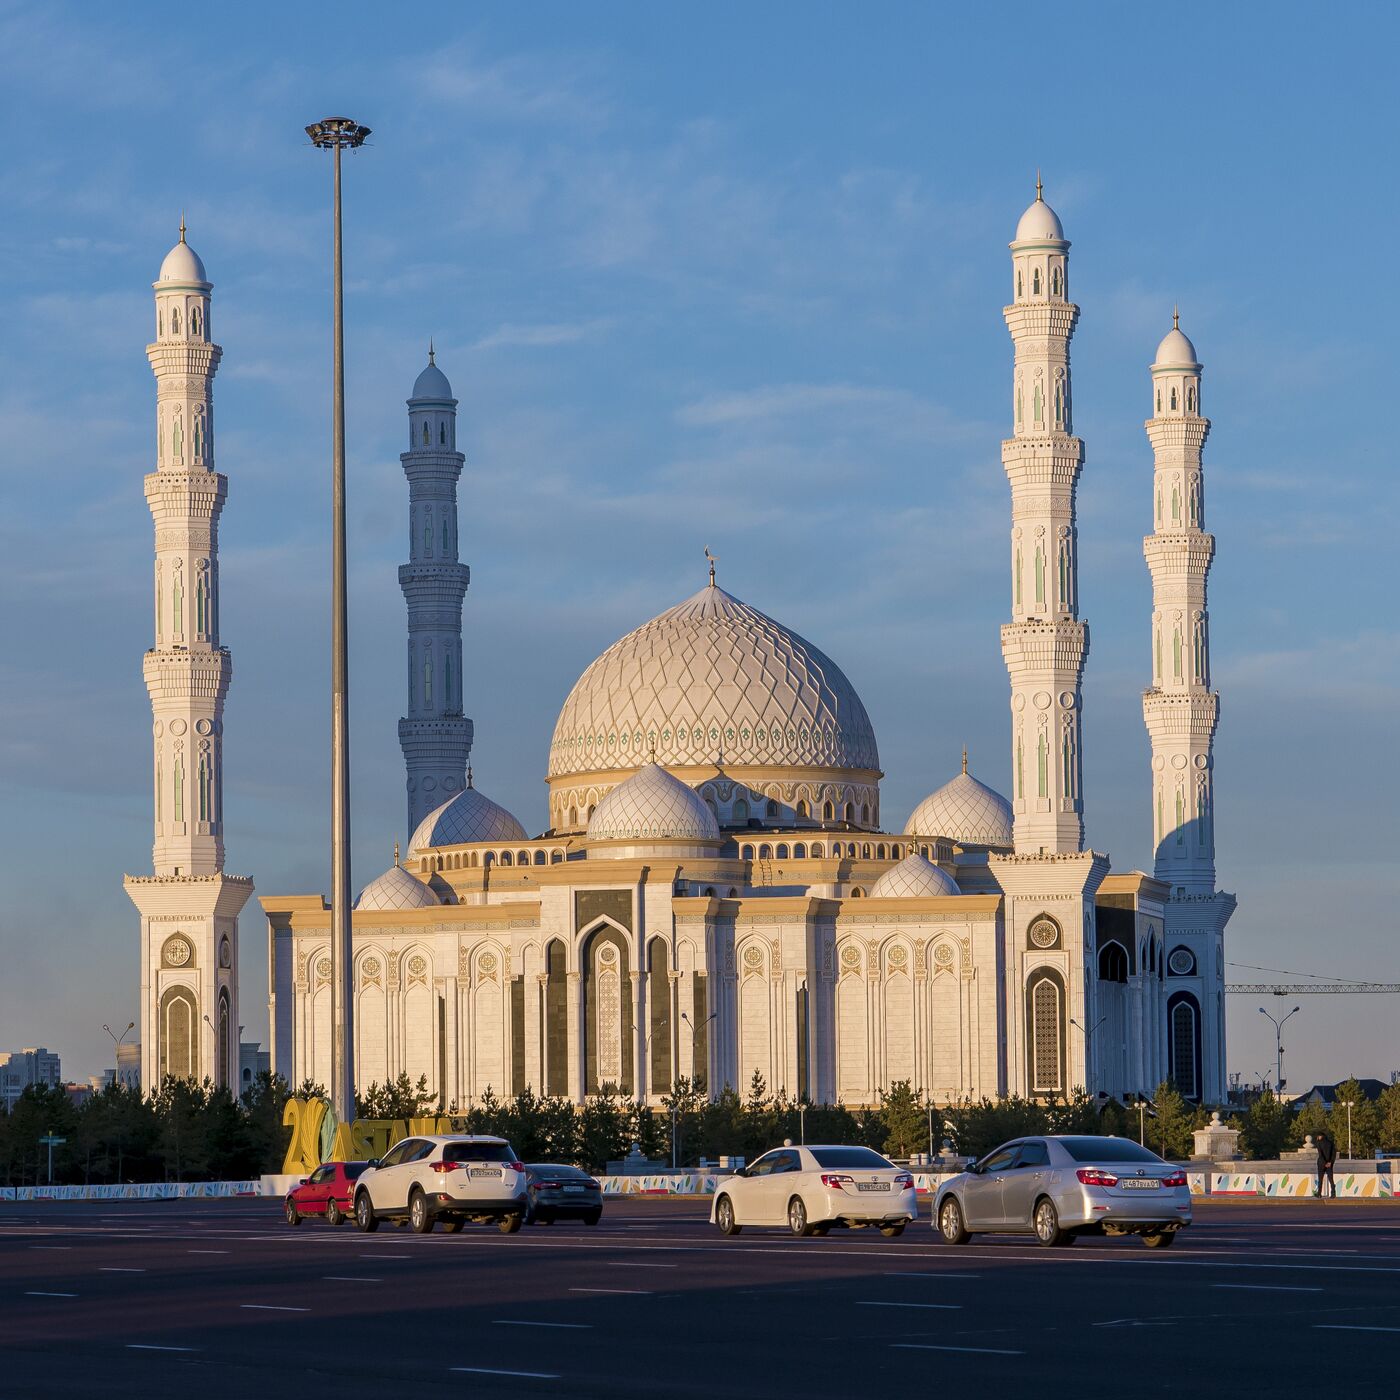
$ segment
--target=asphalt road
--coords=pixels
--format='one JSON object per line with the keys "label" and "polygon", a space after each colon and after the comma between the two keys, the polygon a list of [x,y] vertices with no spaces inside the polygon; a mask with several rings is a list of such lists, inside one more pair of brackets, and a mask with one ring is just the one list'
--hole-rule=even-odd
{"label": "asphalt road", "polygon": [[1082,1240],[1072,1249],[1044,1251],[1031,1241],[997,1237],[956,1249],[936,1242],[926,1216],[895,1241],[865,1230],[807,1239],[755,1228],[725,1240],[707,1224],[707,1201],[610,1200],[599,1228],[562,1223],[504,1236],[488,1226],[422,1236],[388,1226],[371,1235],[310,1221],[290,1229],[274,1201],[0,1205],[0,1398],[199,1395],[200,1400],[430,1395],[656,1397],[921,1396],[927,1393],[1073,1395],[1297,1396],[1392,1385],[1400,1355],[1400,1202],[1200,1202],[1194,1226],[1166,1253],[1130,1240]]}

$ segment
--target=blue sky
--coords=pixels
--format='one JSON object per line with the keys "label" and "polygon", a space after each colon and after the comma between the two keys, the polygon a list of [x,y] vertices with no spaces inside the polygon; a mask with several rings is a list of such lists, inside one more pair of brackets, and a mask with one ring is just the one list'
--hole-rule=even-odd
{"label": "blue sky", "polygon": [[[1176,303],[1206,365],[1208,523],[1219,540],[1212,587],[1221,884],[1239,895],[1228,955],[1240,963],[1400,981],[1395,849],[1400,638],[1393,613],[1395,250],[1393,7],[1128,6],[502,5],[341,6],[331,28],[305,7],[0,5],[7,176],[0,184],[0,966],[0,1048],[46,1042],[75,1076],[106,1062],[105,1023],[137,1015],[137,921],[120,876],[150,870],[148,707],[139,665],[150,636],[151,527],[140,482],[152,465],[151,281],[184,213],[215,286],[219,466],[231,482],[222,535],[224,639],[235,656],[226,757],[229,866],[271,894],[327,887],[328,166],[300,134],[307,121],[346,112],[376,132],[347,168],[348,398],[356,884],[382,871],[405,824],[399,749],[404,617],[394,569],[407,553],[402,406],[432,336],[460,400],[467,696],[478,785],[540,829],[547,741],[569,685],[607,643],[700,585],[709,544],[726,587],[811,638],[853,678],[876,725],[891,821],[955,771],[964,741],[980,777],[1007,787],[1007,689],[997,631],[1007,614],[1009,498],[998,449],[1009,422],[1008,243],[1040,168],[1073,246],[1075,423],[1087,446],[1080,496],[1082,609],[1092,628],[1084,726],[1089,840],[1124,869],[1150,860],[1147,749],[1138,699],[1148,674],[1149,360]],[[1311,997],[1288,1027],[1292,1083],[1400,1069],[1393,998]],[[1252,997],[1230,1000],[1230,1067],[1253,1077],[1272,1064],[1273,1036]],[[246,1033],[266,1035],[264,925],[253,907],[242,920]]]}

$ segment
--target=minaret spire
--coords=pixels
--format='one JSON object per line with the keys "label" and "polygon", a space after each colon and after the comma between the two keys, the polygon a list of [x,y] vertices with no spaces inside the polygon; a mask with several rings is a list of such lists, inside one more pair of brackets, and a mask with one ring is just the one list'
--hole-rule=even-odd
{"label": "minaret spire", "polygon": [[1012,784],[1015,844],[1017,854],[1078,852],[1083,847],[1081,776],[1081,683],[1088,642],[1088,626],[1078,618],[1076,487],[1083,460],[1083,443],[1073,435],[1069,347],[1080,309],[1068,300],[1068,243],[1053,210],[1045,202],[1038,172],[1037,199],[1023,214],[1012,243],[1014,300],[1003,312],[1015,346],[1012,436],[1003,442],[1002,456],[1012,493],[1012,622],[1002,627],[1002,648],[1012,688]]}
{"label": "minaret spire", "polygon": [[142,916],[142,1088],[155,1089],[166,1076],[235,1084],[238,1057],[237,916],[252,891],[251,879],[224,875],[223,708],[233,668],[220,636],[219,518],[227,493],[227,479],[215,470],[212,385],[223,351],[209,337],[212,285],[197,254],[188,245],[182,212],[179,241],[166,256],[154,286],[157,336],[146,352],[157,382],[156,469],[145,477],[145,494],[155,526],[154,644],[144,655],[143,670],[153,714],[153,876],[126,878],[125,887]]}
{"label": "minaret spire", "polygon": [[405,759],[409,831],[414,832],[424,816],[471,785],[468,764],[473,734],[472,721],[463,715],[462,604],[471,573],[458,559],[457,485],[465,461],[455,444],[457,401],[442,370],[435,365],[435,346],[430,338],[428,365],[419,375],[408,403],[410,447],[400,458],[409,483],[410,559],[398,572],[408,611],[408,649],[407,712],[399,723],[399,739]]}
{"label": "minaret spire", "polygon": [[1144,426],[1154,451],[1153,531],[1143,542],[1153,586],[1151,653],[1152,683],[1143,696],[1144,719],[1151,741],[1152,818],[1156,877],[1171,888],[1163,910],[1172,990],[1166,1009],[1168,1062],[1182,1094],[1206,1102],[1222,1101],[1226,1092],[1223,931],[1235,908],[1235,897],[1216,889],[1213,740],[1218,721],[1219,697],[1211,688],[1207,583],[1216,541],[1205,529],[1202,451],[1211,423],[1201,413],[1201,365],[1174,309],[1172,329],[1160,344],[1152,368],[1153,414]]}

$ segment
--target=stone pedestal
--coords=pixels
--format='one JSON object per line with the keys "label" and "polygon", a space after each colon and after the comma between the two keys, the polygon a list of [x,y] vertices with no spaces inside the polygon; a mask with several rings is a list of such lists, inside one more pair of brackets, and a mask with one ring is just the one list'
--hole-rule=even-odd
{"label": "stone pedestal", "polygon": [[1193,1158],[1216,1161],[1235,1160],[1241,1156],[1238,1148],[1239,1130],[1222,1123],[1219,1112],[1213,1112],[1209,1125],[1193,1132],[1194,1145]]}

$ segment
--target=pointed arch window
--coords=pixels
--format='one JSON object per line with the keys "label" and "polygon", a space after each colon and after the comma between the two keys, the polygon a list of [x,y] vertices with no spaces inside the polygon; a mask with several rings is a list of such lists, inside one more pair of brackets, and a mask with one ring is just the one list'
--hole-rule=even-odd
{"label": "pointed arch window", "polygon": [[1049,793],[1048,774],[1048,751],[1047,736],[1043,726],[1039,732],[1038,743],[1038,796],[1042,798],[1048,797]]}
{"label": "pointed arch window", "polygon": [[1022,738],[1018,730],[1016,746],[1016,794],[1018,798],[1024,799],[1024,748]]}
{"label": "pointed arch window", "polygon": [[183,636],[183,609],[184,595],[181,573],[175,572],[172,590],[172,632],[175,637]]}
{"label": "pointed arch window", "polygon": [[201,312],[199,306],[195,305],[191,310],[191,334],[195,337],[199,337],[201,333]]}
{"label": "pointed arch window", "polygon": [[431,517],[430,515],[425,518],[423,530],[423,549],[426,557],[432,557],[432,526]]}
{"label": "pointed arch window", "polygon": [[1169,1013],[1170,1065],[1172,1078],[1178,1091],[1188,1099],[1200,1098],[1199,1012],[1194,999],[1187,994],[1179,994],[1173,1000]]}
{"label": "pointed arch window", "polygon": [[441,421],[439,424],[439,444],[446,446],[446,428],[445,421]]}
{"label": "pointed arch window", "polygon": [[1157,389],[1155,399],[1156,411],[1159,415],[1162,410],[1162,398],[1160,389]]}
{"label": "pointed arch window", "polygon": [[1183,795],[1179,785],[1176,792],[1176,840],[1178,845],[1183,845],[1185,836],[1184,828],[1185,822],[1185,815]]}
{"label": "pointed arch window", "polygon": [[199,760],[198,779],[198,821],[207,823],[210,819],[211,804],[210,800],[211,792],[211,776],[208,755],[202,753]]}
{"label": "pointed arch window", "polygon": [[1061,276],[1059,268],[1056,267],[1051,270],[1051,294],[1059,297],[1061,289]]}
{"label": "pointed arch window", "polygon": [[443,554],[446,555],[449,549],[449,530],[447,518],[444,516],[442,523],[441,538],[441,549]]}
{"label": "pointed arch window", "polygon": [[1175,680],[1180,681],[1182,677],[1182,641],[1180,627],[1174,629],[1173,646],[1174,669],[1173,674]]}
{"label": "pointed arch window", "polygon": [[177,753],[175,760],[173,790],[174,821],[179,823],[184,821],[184,767],[182,757]]}
{"label": "pointed arch window", "polygon": [[178,336],[180,333],[180,315],[178,307],[172,307],[171,316],[171,332],[172,336]]}
{"label": "pointed arch window", "polygon": [[1169,405],[1171,410],[1176,410],[1178,406],[1177,388],[1173,385],[1170,390]]}
{"label": "pointed arch window", "polygon": [[1034,558],[1035,588],[1035,600],[1038,606],[1045,602],[1045,560],[1042,545],[1037,541]]}
{"label": "pointed arch window", "polygon": [[1022,271],[1018,269],[1016,275],[1016,295],[1018,299],[1023,295],[1023,276]]}
{"label": "pointed arch window", "polygon": [[1187,408],[1189,412],[1195,413],[1196,403],[1196,393],[1193,386],[1188,386],[1186,393]]}
{"label": "pointed arch window", "polygon": [[199,637],[203,637],[207,631],[207,623],[206,584],[204,572],[202,571],[197,575],[196,586],[196,632]]}
{"label": "pointed arch window", "polygon": [[431,445],[429,425],[425,419],[422,425],[422,443],[425,448]]}
{"label": "pointed arch window", "polygon": [[427,707],[433,704],[432,688],[432,662],[430,657],[425,659],[423,669],[423,689],[424,703]]}
{"label": "pointed arch window", "polygon": [[203,463],[205,443],[204,438],[204,416],[202,410],[197,409],[194,416],[193,427],[193,460],[197,463]]}
{"label": "pointed arch window", "polygon": [[453,685],[453,676],[451,655],[447,655],[444,660],[444,702],[449,709],[452,703]]}
{"label": "pointed arch window", "polygon": [[1032,295],[1039,295],[1041,291],[1041,273],[1038,267],[1032,271]]}
{"label": "pointed arch window", "polygon": [[1059,980],[1047,972],[1033,978],[1027,992],[1029,1070],[1030,1090],[1032,1094],[1043,1095],[1061,1092],[1064,1088],[1063,997]]}

